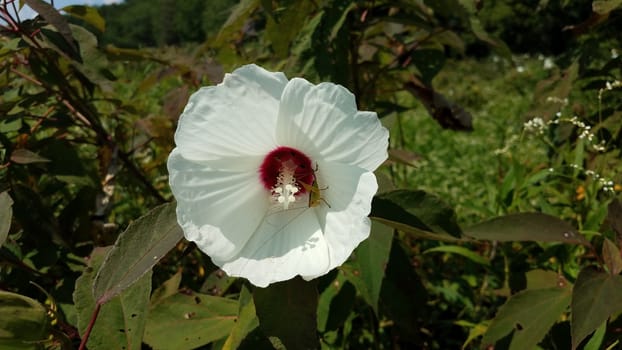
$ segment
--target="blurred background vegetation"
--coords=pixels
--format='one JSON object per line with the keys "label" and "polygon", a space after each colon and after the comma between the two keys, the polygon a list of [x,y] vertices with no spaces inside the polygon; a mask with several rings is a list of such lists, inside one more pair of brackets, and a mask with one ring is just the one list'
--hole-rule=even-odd
{"label": "blurred background vegetation", "polygon": [[[372,255],[383,265],[368,271],[356,257],[319,281],[318,331],[324,348],[484,349],[496,342],[496,348],[614,349],[622,336],[622,301],[611,297],[595,305],[609,310],[610,323],[594,317],[580,325],[581,334],[572,333],[568,305],[549,322],[495,329],[493,318],[512,296],[532,295],[531,304],[542,301],[528,292],[555,285],[572,286],[586,267],[595,266],[618,278],[622,267],[622,209],[619,198],[622,187],[622,97],[620,93],[622,24],[621,1],[503,0],[410,0],[388,1],[338,0],[184,0],[134,0],[98,7],[69,6],[59,13],[41,1],[24,1],[41,15],[33,19],[17,20],[18,2],[0,0],[0,46],[0,184],[2,216],[8,213],[10,228],[0,225],[0,289],[30,298],[36,327],[12,334],[32,342],[22,348],[71,348],[79,343],[90,314],[76,302],[77,278],[88,274],[98,247],[111,246],[128,224],[157,205],[171,200],[166,168],[176,122],[190,94],[201,86],[219,83],[224,73],[249,62],[315,82],[334,81],[355,92],[360,109],[375,110],[391,134],[390,160],[378,171],[381,195],[395,189],[417,190],[424,210],[443,214],[424,236],[408,230],[396,230],[391,238],[371,243],[380,246]],[[189,243],[183,241],[154,268],[151,288],[161,292],[167,285],[237,302],[242,306],[247,284],[227,277]],[[521,212],[539,212],[563,219],[587,238],[582,244],[550,242],[535,231],[525,240],[488,239],[451,241],[469,226],[497,216]],[[232,327],[186,346],[218,350],[233,342],[243,348],[260,348],[269,344],[261,332],[249,326],[247,338],[234,340]],[[127,330],[118,317],[101,320],[99,343],[89,343],[89,349],[120,348],[129,341],[124,332],[107,337],[106,330]],[[144,347],[172,348],[153,336],[153,330],[171,319],[144,316]],[[169,342],[177,341],[184,331],[171,325]],[[15,340],[0,332],[0,346]],[[0,329],[24,325],[3,320]]]}

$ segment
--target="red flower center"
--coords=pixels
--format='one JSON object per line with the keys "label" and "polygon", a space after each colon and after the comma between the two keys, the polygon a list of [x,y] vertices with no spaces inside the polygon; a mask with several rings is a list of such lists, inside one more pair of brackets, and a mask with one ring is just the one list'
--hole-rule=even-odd
{"label": "red flower center", "polygon": [[[264,159],[259,169],[260,180],[264,186],[268,191],[273,192],[275,188],[285,185],[285,181],[298,188],[297,195],[306,193],[306,188],[314,182],[315,178],[314,171],[311,160],[307,155],[293,148],[282,146],[270,152]],[[292,180],[287,180],[288,176]]]}

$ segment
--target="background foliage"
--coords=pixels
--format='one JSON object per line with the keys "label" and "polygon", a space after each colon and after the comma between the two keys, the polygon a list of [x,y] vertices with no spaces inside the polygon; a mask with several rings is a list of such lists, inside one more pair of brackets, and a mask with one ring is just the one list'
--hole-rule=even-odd
{"label": "background foliage", "polygon": [[[612,349],[621,345],[622,223],[621,182],[622,117],[620,39],[622,1],[349,1],[168,1],[133,0],[98,8],[70,6],[60,12],[41,0],[25,0],[40,16],[25,20],[17,16],[18,2],[0,1],[0,347],[27,349],[72,349],[88,338],[88,349],[377,348],[494,349]],[[360,109],[375,110],[391,133],[390,159],[378,172],[380,190],[373,203],[371,235],[342,267],[310,283],[297,279],[261,289],[227,276],[183,238],[176,225],[165,165],[177,119],[190,94],[200,86],[217,83],[225,72],[250,62],[314,81],[334,81],[355,92]]]}

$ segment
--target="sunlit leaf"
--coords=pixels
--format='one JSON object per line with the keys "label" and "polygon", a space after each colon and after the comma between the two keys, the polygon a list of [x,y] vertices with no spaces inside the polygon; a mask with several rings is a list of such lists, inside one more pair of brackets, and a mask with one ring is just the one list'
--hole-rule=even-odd
{"label": "sunlit leaf", "polygon": [[552,242],[558,242],[578,244],[585,244],[587,241],[572,226],[557,218],[546,214],[538,213],[518,213],[498,217],[475,225],[465,229],[464,230],[465,235],[482,240],[513,241],[529,241]]}
{"label": "sunlit leaf", "polygon": [[19,164],[28,164],[35,163],[50,162],[50,160],[46,158],[42,157],[36,153],[33,152],[26,149],[21,148],[19,149],[15,149],[11,154],[10,158],[12,162]]}
{"label": "sunlit leaf", "polygon": [[415,153],[407,150],[399,149],[389,149],[389,160],[405,165],[415,167],[417,162],[422,159],[421,155]]}
{"label": "sunlit leaf", "polygon": [[590,267],[586,267],[580,272],[575,285],[572,297],[572,319],[571,323],[572,335],[572,343],[573,349],[576,349],[583,340],[611,316],[622,312],[622,276],[609,274],[604,272],[600,272]]}
{"label": "sunlit leaf", "polygon": [[1,193],[0,194],[0,248],[6,240],[10,229],[12,218],[12,209],[13,201],[6,191]]}
{"label": "sunlit leaf", "polygon": [[220,46],[233,39],[236,37],[234,33],[241,31],[246,19],[261,5],[259,0],[243,0],[238,3],[221,29],[213,43],[216,46]]}
{"label": "sunlit leaf", "polygon": [[155,290],[153,292],[151,296],[150,303],[155,304],[169,297],[178,293],[178,292],[182,277],[182,273],[183,272],[179,271],[163,283]]}
{"label": "sunlit leaf", "polygon": [[423,238],[444,240],[449,241],[456,241],[461,234],[461,228],[457,225],[455,212],[438,198],[423,191],[398,190],[379,194],[374,199],[372,203],[372,211],[370,215],[373,219],[392,227],[415,235]]}
{"label": "sunlit leaf", "polygon": [[231,331],[222,348],[224,350],[233,350],[237,349],[248,334],[259,325],[258,319],[257,319],[255,306],[251,294],[246,287],[242,287],[239,298],[239,306],[238,310],[237,321]]}
{"label": "sunlit leaf", "polygon": [[539,269],[534,269],[536,270],[531,270],[526,273],[527,287],[529,290],[550,288],[563,286],[568,283],[564,277],[556,272],[552,271],[548,271]]}
{"label": "sunlit leaf", "polygon": [[[313,9],[313,3],[309,2],[301,2],[291,1],[287,4],[279,4],[281,7],[277,15],[268,18],[265,31],[265,36],[270,42],[274,50],[277,57],[287,58],[289,53],[290,47],[293,41],[301,29],[306,23],[307,16]],[[283,28],[288,28],[288,30],[283,30]]]}
{"label": "sunlit leaf", "polygon": [[266,288],[254,288],[253,295],[257,314],[261,329],[265,335],[271,338],[277,338],[287,349],[310,349],[319,348],[319,341],[317,333],[317,323],[316,318],[318,299],[317,284],[316,280],[306,281],[299,277],[286,281],[272,284]]}
{"label": "sunlit leaf", "polygon": [[35,300],[25,296],[5,291],[0,291],[0,348],[5,349],[37,349],[36,342],[45,341],[50,333],[50,320],[45,307]]}
{"label": "sunlit leaf", "polygon": [[482,341],[483,347],[492,345],[514,331],[509,349],[513,350],[534,349],[571,303],[572,287],[566,284],[562,287],[557,287],[532,290],[524,290],[510,297],[506,303],[501,307],[492,321]]}
{"label": "sunlit leaf", "polygon": [[79,5],[72,5],[68,6],[64,6],[61,10],[71,15],[72,16],[80,19],[91,25],[101,32],[105,32],[105,22],[95,7]]}
{"label": "sunlit leaf", "polygon": [[607,322],[605,321],[599,326],[590,339],[583,348],[583,350],[600,350],[606,333],[607,327]]}
{"label": "sunlit leaf", "polygon": [[167,203],[157,207],[132,223],[128,227],[118,238],[113,248],[108,255],[98,272],[93,287],[93,294],[98,303],[104,303],[128,287],[148,271],[170,250],[176,245],[183,236],[182,230],[177,223],[175,210],[177,203]]}
{"label": "sunlit leaf", "polygon": [[194,349],[224,337],[230,333],[238,320],[238,312],[239,306],[237,301],[230,299],[197,293],[187,290],[180,290],[176,294],[157,300],[151,304],[145,330],[144,341],[155,350],[162,349],[174,349],[179,350]]}
{"label": "sunlit leaf", "polygon": [[393,235],[393,228],[378,222],[372,222],[372,230],[369,238],[361,243],[355,251],[353,260],[340,268],[345,273],[348,280],[354,284],[365,300],[373,309],[377,314],[378,310],[378,302],[386,265],[388,261]]}
{"label": "sunlit leaf", "polygon": [[447,253],[460,255],[476,263],[483,265],[490,265],[490,261],[487,259],[467,248],[462,246],[450,245],[441,245],[443,246],[434,247],[426,250],[422,253],[427,254],[437,252]]}
{"label": "sunlit leaf", "polygon": [[[93,350],[120,349],[141,349],[141,341],[144,333],[151,286],[151,271],[143,276],[132,286],[124,291],[119,295],[109,300],[106,304],[102,305],[91,333],[87,344],[88,348]],[[102,264],[106,255],[112,247],[96,248],[91,255],[89,266],[76,281],[76,286],[73,297],[77,313],[78,323],[78,328],[80,335],[84,335],[97,304],[92,293],[92,287],[96,269]]]}
{"label": "sunlit leaf", "polygon": [[592,11],[600,15],[605,15],[609,14],[609,13],[622,5],[622,0],[596,0],[592,2]]}

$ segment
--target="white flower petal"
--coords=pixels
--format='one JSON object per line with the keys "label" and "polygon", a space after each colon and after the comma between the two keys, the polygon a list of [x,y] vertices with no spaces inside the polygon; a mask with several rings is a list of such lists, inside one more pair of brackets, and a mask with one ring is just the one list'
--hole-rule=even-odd
{"label": "white flower petal", "polygon": [[209,166],[210,162],[201,163],[185,159],[179,150],[175,148],[169,157],[168,163],[170,184],[177,201],[177,219],[187,239],[196,242],[198,247],[212,258],[222,260],[228,259],[237,254],[244,246],[261,222],[269,206],[269,196],[259,181],[255,170],[262,158],[258,158],[253,162],[247,159],[246,171],[229,171],[216,169]]}
{"label": "white flower petal", "polygon": [[344,87],[330,83],[312,84],[303,79],[293,78],[284,89],[279,110],[277,137],[279,144],[283,144],[309,152],[311,158],[319,158],[329,161],[355,165],[371,171],[375,170],[387,157],[388,137],[388,130],[379,123],[376,113],[372,112],[358,112],[354,96]]}
{"label": "white flower petal", "polygon": [[322,192],[322,196],[331,207],[321,206],[326,212],[325,216],[320,216],[325,238],[328,244],[330,259],[330,269],[339,266],[347,259],[358,244],[369,236],[371,225],[368,216],[371,210],[371,201],[377,190],[378,185],[374,174],[361,168],[334,163],[322,163],[322,167],[317,176],[322,181],[319,185],[328,187]]}
{"label": "white flower petal", "polygon": [[329,271],[329,264],[328,249],[319,224],[315,208],[299,208],[275,213],[266,217],[260,227],[237,257],[230,261],[220,261],[214,258],[214,263],[220,266],[227,274],[246,278],[253,284],[260,287],[265,287],[272,283],[290,279],[298,275],[308,280],[323,275]]}
{"label": "white flower petal", "polygon": [[275,147],[275,127],[280,95],[287,82],[287,78],[281,73],[269,72],[255,65],[247,65],[225,76],[223,82],[216,86],[202,88],[192,95],[180,118],[175,137],[176,145],[185,158],[191,160],[209,160],[252,155],[264,155]]}

